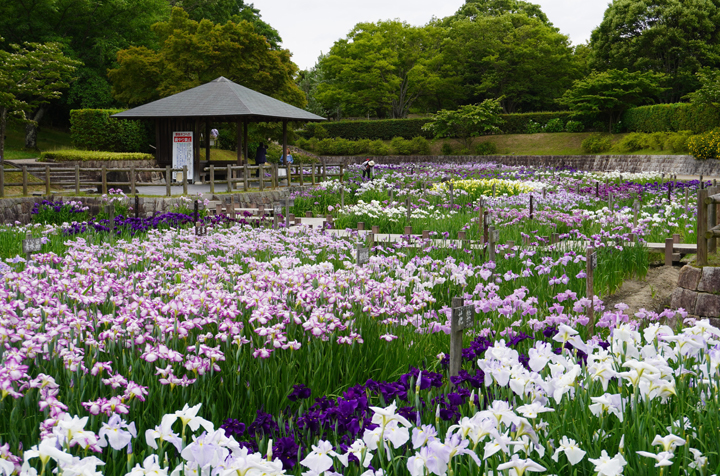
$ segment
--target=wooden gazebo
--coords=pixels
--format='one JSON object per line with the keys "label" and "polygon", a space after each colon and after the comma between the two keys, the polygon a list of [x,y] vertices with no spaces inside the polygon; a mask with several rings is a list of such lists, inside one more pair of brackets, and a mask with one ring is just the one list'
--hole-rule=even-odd
{"label": "wooden gazebo", "polygon": [[156,159],[160,166],[172,165],[173,150],[172,137],[174,132],[190,131],[194,133],[193,145],[194,179],[197,180],[200,169],[200,132],[203,125],[207,158],[209,158],[209,138],[212,123],[237,122],[237,165],[241,165],[248,159],[248,124],[252,122],[283,122],[283,159],[287,154],[287,125],[288,121],[311,122],[324,121],[324,118],[237,84],[223,77],[219,77],[213,81],[159,100],[111,116],[119,119],[142,119],[155,121],[156,149]]}

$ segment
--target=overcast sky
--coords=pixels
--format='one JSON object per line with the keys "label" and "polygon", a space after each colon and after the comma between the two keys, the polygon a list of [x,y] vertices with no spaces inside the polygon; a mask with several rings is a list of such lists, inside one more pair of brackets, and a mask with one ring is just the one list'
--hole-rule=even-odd
{"label": "overcast sky", "polygon": [[[278,30],[283,40],[283,46],[293,52],[293,60],[302,70],[312,67],[321,53],[326,53],[335,41],[346,36],[356,23],[392,19],[400,19],[414,25],[424,25],[434,16],[441,17],[451,15],[463,4],[463,0],[261,0],[251,0],[259,8],[263,19]],[[575,44],[585,43],[591,32],[601,21],[609,0],[530,0],[540,5],[553,24]]]}

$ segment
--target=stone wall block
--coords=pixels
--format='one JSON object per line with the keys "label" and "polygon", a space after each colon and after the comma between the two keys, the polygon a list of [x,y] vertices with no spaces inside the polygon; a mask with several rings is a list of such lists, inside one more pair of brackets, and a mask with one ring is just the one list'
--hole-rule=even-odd
{"label": "stone wall block", "polygon": [[671,297],[671,308],[675,309],[684,308],[687,312],[692,313],[696,310],[696,304],[698,293],[696,292],[681,288],[676,288]]}
{"label": "stone wall block", "polygon": [[714,267],[704,267],[702,270],[702,275],[696,290],[703,292],[709,292],[713,293],[720,292],[720,268]]}
{"label": "stone wall block", "polygon": [[703,317],[720,317],[720,296],[709,294],[700,293],[698,295],[694,314]]}
{"label": "stone wall block", "polygon": [[678,286],[685,289],[692,290],[697,290],[698,284],[701,278],[702,274],[702,270],[689,265],[685,265],[680,271],[678,282]]}

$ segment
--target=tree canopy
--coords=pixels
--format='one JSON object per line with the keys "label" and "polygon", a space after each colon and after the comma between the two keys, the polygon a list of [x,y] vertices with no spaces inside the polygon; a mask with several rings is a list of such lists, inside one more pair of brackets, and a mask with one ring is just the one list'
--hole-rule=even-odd
{"label": "tree canopy", "polygon": [[720,0],[615,0],[609,6],[600,25],[592,34],[590,45],[592,49],[592,67],[598,70],[626,68],[630,71],[652,71],[666,74],[669,88],[662,98],[673,103],[699,86],[695,74],[703,66],[720,67]]}
{"label": "tree canopy", "polygon": [[152,26],[160,46],[157,51],[144,47],[133,47],[117,52],[118,67],[107,72],[113,86],[113,95],[120,102],[130,105],[139,104],[174,94],[210,81],[221,76],[264,94],[300,107],[305,107],[305,96],[292,80],[298,68],[291,60],[290,51],[273,49],[265,37],[256,31],[254,25],[244,20],[222,24],[215,24],[208,20],[193,21],[183,9],[175,7],[168,22],[160,22]]}
{"label": "tree canopy", "polygon": [[442,110],[433,115],[432,120],[423,126],[423,129],[432,133],[438,138],[447,137],[457,137],[461,139],[466,149],[470,149],[473,138],[484,134],[501,132],[499,127],[503,122],[500,116],[501,110],[498,99],[488,99],[479,104],[462,106],[456,110]]}
{"label": "tree canopy", "polygon": [[665,80],[662,74],[650,72],[629,72],[625,70],[610,70],[603,72],[593,72],[585,78],[575,82],[558,102],[566,106],[578,116],[602,117],[607,121],[608,131],[612,131],[612,124],[618,121],[623,112],[632,107],[653,103],[663,93],[664,88],[659,85]]}
{"label": "tree canopy", "polygon": [[552,25],[539,5],[521,0],[466,0],[465,4],[459,8],[455,15],[449,17],[445,20],[450,22],[463,19],[476,20],[483,17],[501,16],[507,14],[512,14],[516,13],[540,20],[543,24]]}

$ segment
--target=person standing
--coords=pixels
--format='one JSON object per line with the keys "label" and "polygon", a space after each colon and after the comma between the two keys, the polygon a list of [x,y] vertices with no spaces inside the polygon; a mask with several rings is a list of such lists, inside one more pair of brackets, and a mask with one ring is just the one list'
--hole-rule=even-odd
{"label": "person standing", "polygon": [[372,170],[375,164],[376,163],[368,158],[362,163],[363,173],[362,178],[364,179],[367,175],[367,178],[371,180],[372,178]]}
{"label": "person standing", "polygon": [[[261,142],[258,147],[256,151],[256,155],[255,159],[256,161],[256,165],[260,166],[265,164],[267,159],[266,158],[267,148],[263,142]],[[260,173],[260,169],[258,169],[255,177],[259,177]]]}

